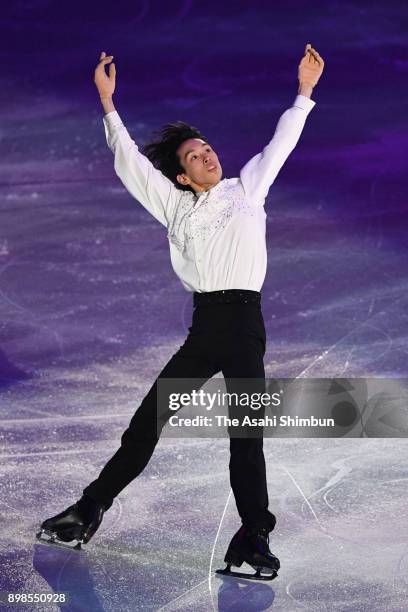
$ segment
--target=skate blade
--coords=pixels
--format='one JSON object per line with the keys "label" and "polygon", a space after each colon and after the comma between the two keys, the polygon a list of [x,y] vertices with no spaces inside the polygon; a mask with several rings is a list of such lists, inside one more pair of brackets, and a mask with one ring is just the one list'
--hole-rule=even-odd
{"label": "skate blade", "polygon": [[62,540],[60,540],[56,534],[47,530],[42,529],[36,534],[36,538],[41,542],[49,545],[58,546],[62,547],[66,549],[81,550],[81,545],[83,544],[83,540],[75,539],[69,542],[65,542]]}
{"label": "skate blade", "polygon": [[270,581],[277,577],[277,571],[273,570],[269,568],[255,568],[255,574],[249,574],[232,570],[229,564],[225,569],[221,570],[216,570],[216,573],[226,576],[249,580]]}

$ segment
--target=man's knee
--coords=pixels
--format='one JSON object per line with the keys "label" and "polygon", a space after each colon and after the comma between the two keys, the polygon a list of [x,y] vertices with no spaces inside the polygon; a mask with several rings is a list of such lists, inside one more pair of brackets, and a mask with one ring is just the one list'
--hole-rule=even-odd
{"label": "man's knee", "polygon": [[136,448],[142,446],[155,446],[159,440],[160,434],[155,430],[143,430],[143,428],[136,428],[136,429],[129,427],[123,433],[121,437],[121,445],[124,447],[132,447]]}

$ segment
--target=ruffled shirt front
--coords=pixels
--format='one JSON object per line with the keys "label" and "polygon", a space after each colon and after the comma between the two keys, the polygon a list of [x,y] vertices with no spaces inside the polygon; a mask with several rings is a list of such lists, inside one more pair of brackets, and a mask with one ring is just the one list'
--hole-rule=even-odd
{"label": "ruffled shirt front", "polygon": [[167,229],[172,267],[187,291],[206,292],[227,289],[247,289],[260,291],[265,278],[267,264],[266,241],[266,215],[264,205],[268,190],[288,156],[298,141],[308,114],[316,102],[299,94],[295,99],[294,104],[281,115],[272,139],[262,152],[250,159],[241,170],[238,178],[226,178],[207,191],[195,194],[179,189],[157,169],[151,163],[138,149],[116,111],[106,114],[103,119],[107,144],[115,156],[114,165],[115,171],[130,194],[142,204]]}

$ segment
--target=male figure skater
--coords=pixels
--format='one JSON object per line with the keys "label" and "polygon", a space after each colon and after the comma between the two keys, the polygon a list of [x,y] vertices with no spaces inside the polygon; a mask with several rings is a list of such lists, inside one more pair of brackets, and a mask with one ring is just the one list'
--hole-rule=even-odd
{"label": "male figure skater", "polygon": [[[324,61],[308,43],[298,68],[299,89],[293,105],[281,115],[271,142],[241,169],[239,178],[222,179],[222,168],[216,153],[207,140],[197,129],[181,122],[166,125],[161,131],[160,138],[146,145],[142,153],[129,135],[114,106],[112,97],[115,89],[116,71],[111,56],[101,53],[94,79],[105,114],[103,118],[107,142],[114,155],[115,171],[129,192],[162,224],[167,228],[172,266],[186,290],[194,292],[193,320],[186,340],[160,373],[159,378],[183,379],[183,392],[195,390],[220,370],[226,379],[248,378],[264,380],[265,331],[261,308],[261,288],[266,274],[265,201],[270,186],[298,141],[308,114],[316,103],[309,98],[323,71]],[[42,522],[40,536],[49,537],[54,541],[87,543],[98,529],[105,511],[112,505],[114,499],[146,466],[159,439],[157,392],[157,379],[121,436],[121,446],[104,467],[99,476],[84,489],[81,499],[59,514]],[[228,573],[232,565],[240,567],[245,560],[258,572],[253,577],[268,579],[275,577],[280,564],[269,548],[269,534],[275,526],[276,518],[269,510],[262,436],[238,438],[230,435],[230,480],[242,525],[231,541],[225,559]],[[109,63],[109,76],[104,70]]]}

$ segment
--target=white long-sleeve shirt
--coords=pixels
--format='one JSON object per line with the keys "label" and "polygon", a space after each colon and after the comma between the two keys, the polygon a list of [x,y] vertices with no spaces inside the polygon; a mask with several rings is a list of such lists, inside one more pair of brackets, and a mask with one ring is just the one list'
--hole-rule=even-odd
{"label": "white long-sleeve shirt", "polygon": [[251,158],[241,170],[239,178],[226,178],[205,192],[195,193],[180,190],[151,163],[140,151],[123,124],[117,111],[109,112],[103,119],[108,146],[114,154],[114,168],[126,189],[162,224],[167,228],[172,266],[187,291],[206,292],[227,289],[246,289],[260,291],[265,278],[267,264],[265,200],[269,189],[287,158],[298,142],[308,114],[316,103],[303,95],[297,95],[292,106],[281,115],[272,139],[262,152]]}

